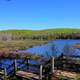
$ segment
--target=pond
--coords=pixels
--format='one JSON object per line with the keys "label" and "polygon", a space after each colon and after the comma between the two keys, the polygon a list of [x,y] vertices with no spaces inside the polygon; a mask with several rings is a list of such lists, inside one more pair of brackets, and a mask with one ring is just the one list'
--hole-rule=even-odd
{"label": "pond", "polygon": [[[52,49],[54,45],[55,47],[57,52],[54,51],[55,55],[54,53],[54,57],[56,55],[57,56],[61,55],[61,54],[63,50],[64,46],[68,45],[73,46],[77,44],[80,44],[80,40],[52,40],[48,41],[48,44],[37,46],[33,46],[33,47],[26,50],[24,51],[27,51],[33,54],[37,54],[45,56],[47,56],[48,53],[48,57],[53,55],[53,49]],[[75,50],[77,51],[76,54],[73,54],[77,56],[78,54],[80,57],[80,50],[78,49]],[[46,55],[46,53],[47,53],[47,54]]]}

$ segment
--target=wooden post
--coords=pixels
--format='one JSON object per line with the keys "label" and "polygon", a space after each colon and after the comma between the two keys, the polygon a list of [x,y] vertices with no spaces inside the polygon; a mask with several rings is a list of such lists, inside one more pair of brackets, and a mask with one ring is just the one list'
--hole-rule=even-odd
{"label": "wooden post", "polygon": [[52,57],[52,75],[54,72],[54,57]]}
{"label": "wooden post", "polygon": [[29,70],[29,66],[28,59],[27,60],[27,70]]}
{"label": "wooden post", "polygon": [[52,63],[52,68],[51,72],[52,72],[51,80],[54,80],[54,56],[53,56],[51,61]]}
{"label": "wooden post", "polygon": [[41,64],[40,67],[40,74],[39,79],[42,80],[42,70],[43,66]]}
{"label": "wooden post", "polygon": [[17,67],[17,63],[15,58],[14,63],[14,67],[15,73],[16,75]]}
{"label": "wooden post", "polygon": [[0,58],[0,67],[2,67],[2,62]]}
{"label": "wooden post", "polygon": [[7,75],[6,66],[4,69],[4,80],[7,80]]}

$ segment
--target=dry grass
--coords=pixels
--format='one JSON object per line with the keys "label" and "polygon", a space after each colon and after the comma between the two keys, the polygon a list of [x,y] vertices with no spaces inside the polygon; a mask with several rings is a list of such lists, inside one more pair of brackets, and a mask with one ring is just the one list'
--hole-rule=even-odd
{"label": "dry grass", "polygon": [[43,41],[35,40],[27,40],[23,41],[19,40],[20,41],[0,41],[0,53],[3,52],[7,53],[8,52],[11,50],[13,50],[26,49],[32,47],[34,45],[39,45],[47,43],[47,41]]}

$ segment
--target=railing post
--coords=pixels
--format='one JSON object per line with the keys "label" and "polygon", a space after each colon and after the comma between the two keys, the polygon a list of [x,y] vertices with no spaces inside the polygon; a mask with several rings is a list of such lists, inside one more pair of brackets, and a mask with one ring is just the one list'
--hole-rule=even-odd
{"label": "railing post", "polygon": [[4,80],[7,80],[7,75],[6,66],[4,69]]}
{"label": "railing post", "polygon": [[54,56],[53,56],[51,61],[52,65],[52,70],[51,71],[52,73],[51,80],[54,80]]}
{"label": "railing post", "polygon": [[15,73],[16,75],[17,67],[17,63],[15,58],[14,61],[14,65]]}
{"label": "railing post", "polygon": [[29,66],[28,59],[27,60],[27,70],[29,70]]}
{"label": "railing post", "polygon": [[52,75],[54,72],[54,57],[52,57]]}
{"label": "railing post", "polygon": [[41,64],[40,67],[40,73],[39,80],[42,80],[42,70],[43,66]]}

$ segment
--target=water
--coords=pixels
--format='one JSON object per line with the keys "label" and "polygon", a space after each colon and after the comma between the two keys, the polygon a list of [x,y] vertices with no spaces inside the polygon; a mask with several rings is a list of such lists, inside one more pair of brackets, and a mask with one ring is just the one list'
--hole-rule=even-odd
{"label": "water", "polygon": [[[51,56],[52,56],[53,52],[51,48],[52,45],[53,47],[53,43],[55,45],[57,52],[54,54],[57,56],[61,55],[62,52],[65,45],[69,45],[72,46],[76,44],[80,44],[80,40],[51,40],[47,42],[49,43],[44,45],[38,46],[32,46],[34,47],[27,49],[29,50],[24,50],[33,54],[37,54],[45,56],[47,56],[48,53],[48,57]],[[74,50],[77,52],[73,55],[77,55],[75,56],[79,55],[80,57],[80,50],[78,49]],[[47,53],[47,54],[46,55],[46,53]]]}
{"label": "water", "polygon": [[[19,53],[22,54],[24,52],[30,52],[32,54],[36,54],[41,55],[47,57],[49,57],[53,55],[58,57],[59,56],[62,54],[64,46],[67,44],[71,46],[75,45],[76,44],[80,44],[80,40],[51,40],[49,41],[48,42],[48,43],[44,45],[37,46],[33,46],[33,47],[26,50],[20,50]],[[5,65],[6,68],[9,67],[10,63],[11,65],[13,61],[8,59],[4,59],[3,61],[2,59],[3,68]],[[79,49],[75,49],[74,53],[75,51],[75,53],[69,55],[71,55],[80,56],[80,50]],[[36,62],[34,61],[29,61],[29,63],[34,64],[38,64],[37,60]],[[56,53],[54,50],[53,52],[53,45],[55,45]],[[55,54],[52,53],[54,52]],[[18,65],[19,65],[19,64],[18,63]]]}

